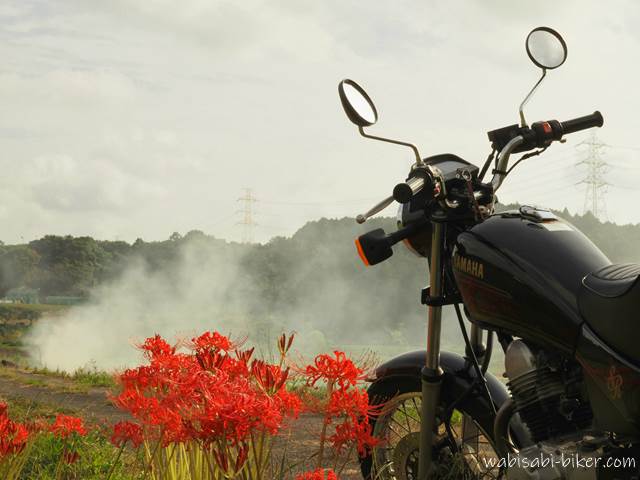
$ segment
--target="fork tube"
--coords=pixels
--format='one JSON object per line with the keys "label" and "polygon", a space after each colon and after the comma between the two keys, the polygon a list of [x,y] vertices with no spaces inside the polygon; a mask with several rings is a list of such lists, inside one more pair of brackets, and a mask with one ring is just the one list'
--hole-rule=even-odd
{"label": "fork tube", "polygon": [[[426,480],[432,470],[434,433],[436,428],[436,411],[438,403],[442,376],[442,371],[439,366],[442,306],[429,306],[428,315],[427,342],[426,362],[421,374],[422,392],[422,401],[418,479]],[[429,296],[435,299],[442,296],[443,291],[442,280],[442,251],[444,227],[442,223],[433,221],[432,226],[432,239],[430,269],[430,283]]]}

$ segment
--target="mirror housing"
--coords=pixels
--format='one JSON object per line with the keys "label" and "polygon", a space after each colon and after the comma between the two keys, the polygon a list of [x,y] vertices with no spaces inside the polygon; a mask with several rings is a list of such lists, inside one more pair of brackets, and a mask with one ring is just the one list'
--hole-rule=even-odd
{"label": "mirror housing", "polygon": [[354,81],[349,79],[344,79],[339,83],[338,90],[342,106],[346,114],[350,121],[359,127],[367,127],[376,123],[378,118],[378,114],[373,102],[363,88]]}
{"label": "mirror housing", "polygon": [[542,82],[546,76],[547,70],[558,68],[566,61],[568,51],[566,43],[560,34],[550,27],[542,26],[533,29],[526,37],[525,45],[527,54],[532,62],[542,70],[542,75],[523,100],[519,107],[520,127],[528,127],[524,114],[524,107]]}
{"label": "mirror housing", "polygon": [[548,70],[555,69],[561,66],[566,60],[568,52],[566,43],[560,34],[556,30],[543,26],[534,29],[528,34],[525,44],[527,53],[532,62],[541,69]]}
{"label": "mirror housing", "polygon": [[365,132],[364,128],[377,123],[378,115],[375,105],[363,88],[354,81],[349,79],[344,79],[339,83],[338,88],[340,100],[344,110],[349,120],[357,126],[360,134],[364,137],[375,140],[405,146],[411,148],[415,156],[415,165],[422,166],[424,163],[417,148],[414,144],[397,140],[371,135]]}

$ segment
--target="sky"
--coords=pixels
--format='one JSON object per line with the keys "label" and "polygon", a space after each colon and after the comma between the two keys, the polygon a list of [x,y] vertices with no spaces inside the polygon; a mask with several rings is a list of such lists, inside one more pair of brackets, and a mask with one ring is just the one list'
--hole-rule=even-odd
{"label": "sky", "polygon": [[[0,240],[14,244],[50,234],[89,235],[103,239],[160,240],[195,229],[236,241],[243,237],[241,198],[248,187],[255,197],[253,238],[263,242],[276,235],[290,235],[311,219],[354,216],[391,193],[393,186],[404,179],[413,159],[410,149],[363,139],[345,117],[337,96],[337,83],[346,76],[362,84],[376,103],[380,120],[369,132],[417,143],[423,156],[451,152],[480,165],[490,150],[485,132],[518,122],[517,107],[540,73],[525,54],[524,39],[531,29],[544,24],[561,31],[570,49],[566,63],[550,74],[525,111],[528,120],[568,119],[601,110],[606,122],[596,138],[610,146],[602,150],[602,158],[609,163],[606,218],[619,223],[640,223],[640,139],[637,135],[640,75],[640,3],[631,0],[546,2],[398,0],[383,2],[284,0],[263,1],[181,0],[74,0],[60,1],[4,0],[0,5],[0,190]],[[527,160],[508,178],[498,195],[502,202],[531,203],[583,212],[585,166],[575,165],[587,155],[580,143],[590,137],[577,133],[539,157]]]}

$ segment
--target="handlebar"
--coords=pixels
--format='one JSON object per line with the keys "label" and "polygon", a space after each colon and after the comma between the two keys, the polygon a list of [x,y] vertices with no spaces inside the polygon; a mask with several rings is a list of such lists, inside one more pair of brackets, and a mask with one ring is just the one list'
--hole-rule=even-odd
{"label": "handlebar", "polygon": [[[500,147],[496,166],[491,183],[494,192],[498,190],[506,176],[510,155],[513,153],[548,147],[554,141],[560,141],[564,135],[595,127],[602,127],[604,122],[603,116],[598,110],[592,114],[561,122],[554,120],[533,123],[531,127],[514,125],[489,132],[489,138],[495,148]],[[426,186],[432,189],[436,186],[432,177],[426,169],[421,168],[413,170],[412,177],[405,182],[396,185],[393,191],[393,195],[380,202],[364,214],[358,215],[355,220],[362,225],[368,218],[388,207],[394,200],[402,204],[410,202],[412,198],[423,190]]]}
{"label": "handlebar", "polygon": [[570,120],[562,122],[561,123],[563,134],[568,134],[587,129],[594,127],[602,127],[604,122],[602,114],[598,111],[596,111],[592,114]]}
{"label": "handlebar", "polygon": [[562,122],[554,120],[534,123],[530,128],[525,126],[520,128],[507,127],[493,132],[489,132],[490,139],[497,139],[504,140],[504,136],[510,133],[518,133],[511,137],[507,143],[502,147],[498,156],[497,165],[491,182],[494,192],[500,187],[506,175],[510,155],[513,153],[548,147],[552,142],[561,140],[564,135],[595,127],[601,127],[604,122],[602,114],[598,110],[592,114]]}
{"label": "handlebar", "polygon": [[403,204],[407,203],[418,193],[424,188],[425,183],[425,179],[422,177],[413,177],[406,182],[400,183],[395,186],[393,190],[393,198],[399,203]]}

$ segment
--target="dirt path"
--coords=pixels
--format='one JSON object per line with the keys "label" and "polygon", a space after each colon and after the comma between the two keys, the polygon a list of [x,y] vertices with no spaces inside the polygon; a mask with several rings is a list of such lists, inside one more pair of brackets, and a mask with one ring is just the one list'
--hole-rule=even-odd
{"label": "dirt path", "polygon": [[0,396],[10,401],[16,399],[22,402],[36,406],[41,405],[59,409],[69,410],[91,421],[99,422],[104,421],[116,423],[115,422],[128,418],[127,414],[116,409],[107,398],[108,388],[92,388],[80,391],[75,391],[72,383],[63,379],[18,371],[12,371],[10,376],[4,375],[0,376]]}
{"label": "dirt path", "polygon": [[[129,418],[127,414],[116,409],[107,398],[109,388],[94,388],[78,390],[72,381],[63,378],[32,373],[20,370],[0,367],[0,396],[10,402],[16,400],[36,407],[44,406],[81,416],[92,423],[112,423]],[[322,427],[322,419],[319,415],[304,414],[275,442],[274,447],[279,452],[286,452],[289,464],[303,463],[313,464],[313,461],[305,462],[310,453],[317,451],[319,435]],[[341,480],[362,480],[354,454],[340,476]]]}

